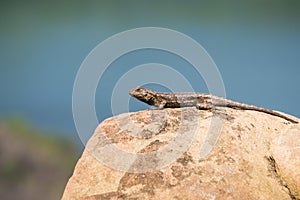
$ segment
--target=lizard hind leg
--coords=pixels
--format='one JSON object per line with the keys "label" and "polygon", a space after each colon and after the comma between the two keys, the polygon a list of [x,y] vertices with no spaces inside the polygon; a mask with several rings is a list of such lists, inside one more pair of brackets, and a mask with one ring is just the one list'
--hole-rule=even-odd
{"label": "lizard hind leg", "polygon": [[213,109],[213,105],[210,103],[197,103],[196,106],[197,109],[202,110],[212,110]]}

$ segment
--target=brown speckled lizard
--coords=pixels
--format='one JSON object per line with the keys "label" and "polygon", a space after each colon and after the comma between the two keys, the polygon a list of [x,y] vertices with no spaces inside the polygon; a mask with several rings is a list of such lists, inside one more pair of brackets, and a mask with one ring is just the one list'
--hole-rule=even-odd
{"label": "brown speckled lizard", "polygon": [[264,108],[252,105],[237,102],[220,97],[214,95],[201,93],[196,93],[192,92],[188,93],[161,93],[157,92],[144,88],[140,87],[136,87],[129,92],[129,94],[137,99],[150,105],[157,106],[159,109],[168,108],[193,107],[194,106],[199,109],[212,109],[215,107],[227,107],[237,109],[248,110],[252,110],[262,112],[276,116],[280,117],[294,123],[298,123],[298,122],[284,115],[274,111]]}

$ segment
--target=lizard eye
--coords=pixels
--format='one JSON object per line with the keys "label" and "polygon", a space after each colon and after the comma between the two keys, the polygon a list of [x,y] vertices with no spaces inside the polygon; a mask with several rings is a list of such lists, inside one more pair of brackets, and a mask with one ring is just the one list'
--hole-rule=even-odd
{"label": "lizard eye", "polygon": [[143,91],[140,93],[144,96],[147,96],[147,93],[144,91]]}

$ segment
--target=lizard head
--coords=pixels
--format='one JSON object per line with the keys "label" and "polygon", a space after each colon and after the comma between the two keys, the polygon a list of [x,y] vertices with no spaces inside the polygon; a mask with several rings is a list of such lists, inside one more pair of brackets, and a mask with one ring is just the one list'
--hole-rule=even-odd
{"label": "lizard head", "polygon": [[154,105],[155,103],[155,99],[156,93],[151,90],[137,86],[139,87],[133,88],[132,91],[131,89],[129,93],[132,97],[136,97],[135,98],[150,105]]}

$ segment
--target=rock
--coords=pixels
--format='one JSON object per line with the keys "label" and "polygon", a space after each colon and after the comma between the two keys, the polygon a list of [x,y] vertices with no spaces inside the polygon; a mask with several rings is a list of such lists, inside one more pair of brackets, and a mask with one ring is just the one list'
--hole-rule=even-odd
{"label": "rock", "polygon": [[177,109],[149,110],[132,113],[128,113],[110,118],[101,123],[88,143],[65,189],[62,199],[217,199],[300,199],[300,124],[293,124],[283,119],[260,112],[229,109],[218,110],[213,113],[209,111],[198,110],[194,108],[179,108]]}

